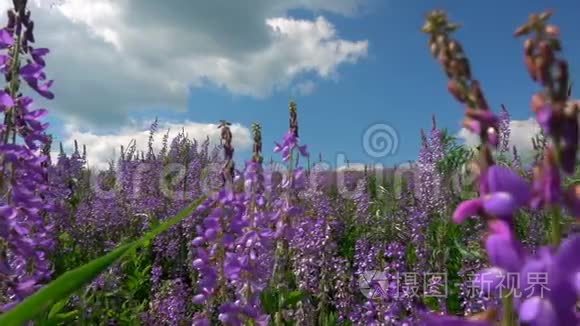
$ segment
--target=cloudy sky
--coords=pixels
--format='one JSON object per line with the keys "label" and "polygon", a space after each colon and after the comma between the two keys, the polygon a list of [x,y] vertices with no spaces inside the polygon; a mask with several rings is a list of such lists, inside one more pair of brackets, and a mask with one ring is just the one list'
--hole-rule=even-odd
{"label": "cloudy sky", "polygon": [[[96,167],[111,158],[121,145],[134,139],[146,147],[147,126],[158,116],[162,129],[175,133],[184,128],[191,137],[217,139],[216,121],[223,119],[233,122],[237,158],[242,160],[250,148],[249,126],[255,121],[263,123],[265,150],[269,151],[287,128],[287,103],[292,98],[298,102],[302,141],[308,144],[316,160],[320,154],[331,163],[337,155],[347,154],[349,162],[395,164],[416,158],[419,142],[419,128],[429,128],[432,113],[437,116],[440,125],[460,134],[461,109],[447,93],[444,75],[428,52],[425,36],[420,31],[426,13],[433,8],[446,8],[454,19],[464,24],[464,28],[458,35],[472,61],[474,73],[481,80],[490,102],[496,107],[505,103],[514,118],[513,143],[525,148],[537,127],[530,119],[529,97],[536,88],[530,81],[523,66],[521,41],[510,36],[515,27],[525,21],[530,12],[544,9],[542,1],[518,0],[506,2],[418,1],[374,0],[164,0],[30,0],[36,25],[37,46],[51,48],[47,71],[55,81],[56,100],[44,104],[50,109],[51,132],[70,149],[74,138],[87,145],[91,164]],[[562,27],[567,58],[580,58],[580,38],[570,36],[577,28],[575,13],[579,12],[580,5],[570,1],[552,1],[557,23]],[[367,131],[377,124],[390,125],[385,141],[392,147],[386,151],[377,151]],[[0,9],[5,10],[12,1],[0,0]],[[577,76],[578,68],[572,63],[572,73]]]}

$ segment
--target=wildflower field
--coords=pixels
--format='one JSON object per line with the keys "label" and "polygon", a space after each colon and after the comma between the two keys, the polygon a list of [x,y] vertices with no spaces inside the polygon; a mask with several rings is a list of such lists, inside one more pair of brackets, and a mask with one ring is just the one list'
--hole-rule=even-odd
{"label": "wildflower field", "polygon": [[[321,171],[300,139],[300,119],[309,119],[298,104],[290,101],[288,130],[279,130],[281,140],[273,146],[262,144],[262,127],[258,121],[252,127],[252,156],[237,159],[229,121],[220,121],[220,146],[189,138],[185,131],[172,139],[152,123],[148,150],[140,151],[134,142],[120,149],[120,158],[103,171],[87,167],[87,148],[80,143],[68,154],[52,141],[45,116],[51,111],[39,108],[31,96],[53,99],[52,81],[44,72],[50,53],[34,35],[33,13],[25,0],[14,0],[0,31],[0,69],[7,83],[0,93],[0,109],[5,118],[0,130],[0,326],[23,325],[500,325],[579,326],[578,302],[580,291],[580,242],[576,229],[580,212],[580,188],[577,156],[580,102],[573,100],[574,91],[558,28],[550,23],[551,12],[535,14],[514,33],[523,43],[524,63],[539,92],[530,95],[532,110],[543,132],[533,136],[535,155],[533,164],[523,164],[516,149],[509,146],[510,116],[507,108],[490,108],[467,54],[453,34],[459,28],[442,10],[428,13],[423,31],[428,42],[425,51],[448,78],[448,91],[464,108],[464,126],[479,137],[482,143],[475,149],[459,143],[447,130],[439,128],[434,116],[431,130],[417,132],[423,143],[413,164],[383,169]],[[282,165],[264,160],[273,151]],[[154,150],[153,140],[162,139],[162,150]]]}

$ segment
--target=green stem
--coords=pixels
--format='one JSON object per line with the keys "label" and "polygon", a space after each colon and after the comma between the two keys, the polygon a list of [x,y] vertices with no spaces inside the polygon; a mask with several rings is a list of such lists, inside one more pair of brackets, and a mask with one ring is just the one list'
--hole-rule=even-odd
{"label": "green stem", "polygon": [[282,314],[279,310],[278,312],[275,313],[275,324],[276,326],[280,326],[284,325]]}
{"label": "green stem", "polygon": [[516,317],[514,311],[513,298],[513,294],[511,293],[505,293],[502,297],[503,309],[503,315],[501,323],[502,326],[516,326]]}
{"label": "green stem", "polygon": [[551,210],[552,211],[551,218],[551,232],[550,234],[551,244],[555,246],[559,246],[560,243],[562,238],[561,212],[560,208],[556,205],[554,205]]}

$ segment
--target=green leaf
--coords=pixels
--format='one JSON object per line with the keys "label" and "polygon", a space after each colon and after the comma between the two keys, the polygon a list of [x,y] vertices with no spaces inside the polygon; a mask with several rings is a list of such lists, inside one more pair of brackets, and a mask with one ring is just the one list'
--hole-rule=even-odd
{"label": "green leaf", "polygon": [[269,314],[273,314],[278,311],[278,306],[279,296],[278,292],[274,289],[266,289],[262,292],[261,296],[261,300],[262,306],[265,312]]}
{"label": "green leaf", "polygon": [[19,326],[32,319],[59,301],[64,300],[70,295],[89,283],[100,274],[119,259],[137,248],[146,242],[153,239],[192,214],[197,206],[201,204],[205,198],[201,197],[176,215],[166,220],[154,229],[144,235],[140,238],[130,243],[122,245],[107,254],[95,259],[88,263],[75,269],[68,271],[42,288],[9,311],[0,316],[0,325],[7,326]]}
{"label": "green leaf", "polygon": [[60,300],[60,301],[53,305],[49,312],[48,317],[49,319],[53,319],[55,315],[61,312],[62,310],[66,305],[68,301],[68,297],[67,299]]}
{"label": "green leaf", "polygon": [[64,321],[72,319],[72,318],[77,316],[79,313],[80,312],[76,310],[65,313],[61,313],[55,316],[54,320],[59,321]]}
{"label": "green leaf", "polygon": [[333,312],[331,312],[327,314],[323,325],[326,326],[334,326],[338,325],[338,319],[337,315]]}
{"label": "green leaf", "polygon": [[299,302],[304,296],[304,293],[300,291],[293,291],[291,292],[290,292],[286,295],[282,305],[283,308],[287,308],[293,306]]}
{"label": "green leaf", "polygon": [[461,245],[457,239],[454,239],[454,243],[457,249],[461,254],[464,257],[468,258],[481,259],[485,259],[485,257],[478,252],[472,251],[466,249]]}

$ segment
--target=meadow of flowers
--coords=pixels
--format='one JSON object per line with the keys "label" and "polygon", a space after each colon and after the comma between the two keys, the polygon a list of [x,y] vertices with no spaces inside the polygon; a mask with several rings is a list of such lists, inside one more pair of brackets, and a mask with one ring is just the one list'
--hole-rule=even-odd
{"label": "meadow of flowers", "polygon": [[[577,157],[579,103],[571,100],[572,86],[557,27],[549,24],[550,12],[534,15],[514,33],[524,39],[524,63],[539,89],[530,102],[543,132],[534,136],[534,162],[523,162],[515,148],[508,148],[510,114],[505,107],[496,115],[487,101],[459,41],[452,37],[457,26],[441,11],[431,11],[422,30],[428,35],[430,51],[449,79],[448,90],[465,108],[464,126],[481,137],[481,146],[467,149],[434,123],[429,131],[418,133],[423,142],[417,160],[409,166],[380,171],[369,167],[363,171],[319,171],[310,163],[307,146],[300,143],[298,105],[289,103],[289,127],[274,148],[284,168],[263,161],[261,125],[253,125],[253,154],[238,167],[229,122],[220,121],[221,141],[219,147],[181,134],[171,140],[153,122],[148,149],[141,152],[134,142],[121,149],[121,157],[105,171],[87,169],[86,152],[92,150],[79,144],[71,155],[61,149],[58,157],[51,157],[52,140],[42,119],[49,111],[37,107],[31,95],[52,99],[51,82],[44,73],[48,49],[36,47],[33,18],[24,0],[16,0],[0,33],[0,69],[7,81],[0,98],[4,121],[0,129],[0,325],[520,325],[579,325],[578,301],[580,292],[580,239],[575,231],[580,212],[580,188]],[[152,145],[159,136],[164,146],[157,152]]]}

